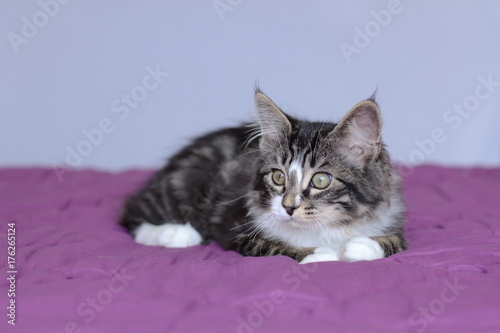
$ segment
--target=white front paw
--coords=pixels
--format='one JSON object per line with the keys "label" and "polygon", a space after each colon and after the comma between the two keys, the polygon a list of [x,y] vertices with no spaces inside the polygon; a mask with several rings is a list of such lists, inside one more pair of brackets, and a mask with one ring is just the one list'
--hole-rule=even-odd
{"label": "white front paw", "polygon": [[178,248],[194,246],[202,243],[202,236],[192,227],[190,223],[184,224],[176,224],[168,223],[161,225],[153,225],[149,223],[144,223],[135,230],[135,238],[136,242],[141,244],[155,246],[175,247]]}
{"label": "white front paw", "polygon": [[202,242],[202,238],[200,234],[192,227],[190,223],[184,224],[166,224],[161,232],[159,232],[157,236],[159,245],[165,246],[166,247],[181,248],[193,246],[200,244]]}
{"label": "white front paw", "polygon": [[339,259],[337,251],[330,248],[320,247],[319,247],[314,250],[314,253],[311,254],[306,256],[300,263],[300,264],[304,264],[316,262],[329,261],[338,261]]}
{"label": "white front paw", "polygon": [[345,247],[341,253],[341,259],[347,261],[373,260],[377,259],[384,258],[384,252],[378,242],[368,237],[360,236],[350,239],[345,245]]}

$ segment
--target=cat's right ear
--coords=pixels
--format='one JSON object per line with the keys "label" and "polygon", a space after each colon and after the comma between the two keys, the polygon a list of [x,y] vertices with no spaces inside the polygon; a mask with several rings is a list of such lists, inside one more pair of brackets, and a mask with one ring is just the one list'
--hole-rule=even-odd
{"label": "cat's right ear", "polygon": [[261,91],[256,91],[255,96],[255,102],[258,119],[258,124],[260,128],[260,145],[261,149],[270,145],[276,147],[276,145],[283,141],[292,131],[292,125],[287,115],[277,107],[275,103]]}

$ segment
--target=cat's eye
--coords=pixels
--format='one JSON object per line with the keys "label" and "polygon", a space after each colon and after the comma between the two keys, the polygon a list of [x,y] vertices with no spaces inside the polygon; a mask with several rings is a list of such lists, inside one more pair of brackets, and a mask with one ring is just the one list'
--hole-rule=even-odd
{"label": "cat's eye", "polygon": [[326,173],[320,172],[314,175],[311,180],[311,186],[317,189],[324,189],[329,186],[332,181],[332,176]]}
{"label": "cat's eye", "polygon": [[272,179],[273,181],[276,185],[281,186],[285,184],[285,174],[280,170],[274,170],[272,174]]}

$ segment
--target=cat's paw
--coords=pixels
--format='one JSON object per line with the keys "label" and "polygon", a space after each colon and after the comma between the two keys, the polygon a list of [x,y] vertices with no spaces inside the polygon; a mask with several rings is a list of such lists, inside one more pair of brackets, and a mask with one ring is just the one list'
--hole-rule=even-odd
{"label": "cat's paw", "polygon": [[201,244],[202,238],[200,234],[192,227],[190,223],[184,224],[173,224],[169,223],[162,225],[153,225],[146,223],[139,227],[136,231],[135,239],[138,243],[146,245],[157,245],[167,247],[181,248],[193,246]]}
{"label": "cat's paw", "polygon": [[200,234],[192,227],[190,223],[182,225],[183,224],[168,224],[162,232],[158,234],[158,239],[159,245],[163,246],[168,247],[180,248],[193,246],[198,245],[202,242],[202,238]]}
{"label": "cat's paw", "polygon": [[337,251],[330,248],[320,247],[319,247],[314,250],[314,253],[311,254],[306,256],[300,263],[300,264],[304,264],[316,262],[329,261],[338,261],[339,259]]}
{"label": "cat's paw", "polygon": [[384,252],[382,248],[378,242],[368,237],[363,236],[359,236],[351,239],[345,244],[345,246],[341,252],[341,260],[347,261],[351,261],[372,260],[384,258]]}

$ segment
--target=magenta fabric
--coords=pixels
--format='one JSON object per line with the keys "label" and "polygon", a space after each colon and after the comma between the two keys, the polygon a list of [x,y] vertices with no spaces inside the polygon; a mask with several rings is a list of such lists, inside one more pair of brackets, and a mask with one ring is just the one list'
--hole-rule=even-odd
{"label": "magenta fabric", "polygon": [[[329,262],[301,265],[284,256],[254,258],[224,251],[214,244],[183,249],[140,246],[116,223],[123,198],[134,191],[150,175],[151,171],[131,171],[114,173],[86,170],[64,174],[61,182],[51,169],[0,169],[0,310],[0,331],[48,333],[73,332],[119,332],[123,333],[150,332],[277,332],[381,332],[500,332],[500,169],[462,169],[424,166],[411,170],[405,169],[405,193],[408,206],[408,221],[406,229],[410,249],[391,257],[369,262]],[[7,325],[8,277],[6,240],[7,222],[16,221],[16,266],[16,326]]]}

